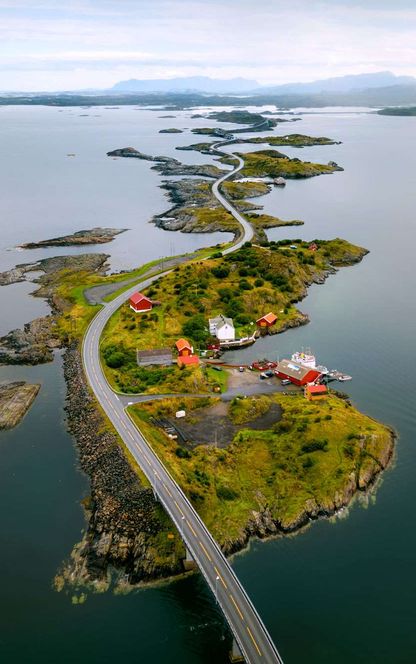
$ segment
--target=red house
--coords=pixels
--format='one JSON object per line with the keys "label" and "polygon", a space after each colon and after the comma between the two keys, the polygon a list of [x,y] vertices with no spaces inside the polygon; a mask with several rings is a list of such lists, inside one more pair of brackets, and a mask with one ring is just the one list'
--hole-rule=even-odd
{"label": "red house", "polygon": [[175,345],[178,352],[179,357],[181,357],[192,356],[193,352],[193,348],[187,340],[183,338],[180,338],[176,343]]}
{"label": "red house", "polygon": [[318,245],[314,242],[310,244],[308,248],[311,251],[317,251],[318,249]]}
{"label": "red house", "polygon": [[184,366],[195,366],[199,365],[199,357],[195,355],[187,355],[183,356],[178,356],[177,361],[179,367]]}
{"label": "red house", "polygon": [[257,320],[256,323],[259,327],[263,328],[270,327],[275,324],[277,320],[277,316],[274,313],[270,312],[266,315],[265,315]]}
{"label": "red house", "polygon": [[328,389],[325,385],[307,384],[304,389],[305,398],[311,401],[319,400],[327,397],[328,393]]}
{"label": "red house", "polygon": [[130,308],[134,310],[137,313],[146,312],[151,310],[153,306],[153,302],[148,298],[140,292],[136,292],[130,297],[129,302]]}
{"label": "red house", "polygon": [[300,386],[315,382],[321,374],[318,370],[307,366],[298,364],[288,360],[283,360],[278,363],[275,373],[280,379],[288,379],[294,384]]}

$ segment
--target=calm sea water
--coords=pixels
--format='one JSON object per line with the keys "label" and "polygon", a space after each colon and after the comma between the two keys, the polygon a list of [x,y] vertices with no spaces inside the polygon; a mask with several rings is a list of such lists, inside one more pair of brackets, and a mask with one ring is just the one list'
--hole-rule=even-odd
{"label": "calm sea water", "polygon": [[[234,566],[270,630],[287,664],[382,663],[413,663],[416,659],[414,616],[416,537],[413,530],[416,473],[414,391],[415,282],[413,257],[416,240],[414,177],[416,166],[416,135],[413,118],[391,118],[364,114],[318,112],[280,130],[335,137],[342,145],[288,151],[304,159],[340,162],[345,172],[288,184],[284,190],[276,189],[262,200],[266,211],[284,218],[303,218],[306,226],[283,230],[286,237],[342,237],[371,249],[361,265],[341,270],[323,286],[314,286],[299,307],[312,317],[309,326],[264,340],[235,358],[284,356],[302,346],[311,346],[321,362],[354,375],[347,388],[359,409],[394,426],[400,434],[395,465],[385,475],[376,495],[365,504],[355,504],[346,518],[316,523],[297,537],[253,543],[248,553],[235,557]],[[59,354],[53,364],[40,367],[0,368],[0,380],[20,378],[42,382],[42,390],[30,413],[15,430],[0,434],[0,660],[21,663],[111,662],[123,658],[139,662],[198,663],[227,661],[228,633],[202,580],[198,577],[117,597],[110,593],[88,597],[86,604],[74,606],[67,595],[55,593],[50,586],[56,570],[79,539],[84,524],[79,502],[88,492],[88,480],[79,472],[72,440],[66,432],[63,408],[65,390]],[[218,237],[165,233],[147,223],[151,216],[167,207],[158,176],[145,162],[107,159],[105,151],[128,144],[151,154],[170,154],[190,163],[207,162],[207,156],[173,150],[195,139],[189,134],[158,134],[159,128],[205,126],[207,121],[190,119],[191,113],[179,112],[174,119],[159,119],[165,112],[134,110],[23,108],[0,108],[0,196],[2,215],[0,270],[60,251],[24,252],[6,251],[20,242],[47,237],[101,224],[133,229],[100,249],[110,253],[113,268],[131,267],[151,258],[218,242]],[[0,334],[48,310],[43,302],[29,297],[30,285],[22,284],[0,289]],[[269,232],[273,240],[284,236],[279,229]]]}

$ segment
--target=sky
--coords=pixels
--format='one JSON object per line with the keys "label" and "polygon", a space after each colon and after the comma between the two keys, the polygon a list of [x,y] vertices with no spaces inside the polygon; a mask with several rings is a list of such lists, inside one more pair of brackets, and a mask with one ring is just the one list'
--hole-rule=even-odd
{"label": "sky", "polygon": [[250,0],[0,0],[0,91],[42,91],[108,88],[118,81],[133,78],[148,79],[195,75],[204,75],[222,79],[240,76],[268,85],[299,81],[308,81],[340,75],[389,70],[401,75],[416,75],[416,0],[266,0],[257,3]]}

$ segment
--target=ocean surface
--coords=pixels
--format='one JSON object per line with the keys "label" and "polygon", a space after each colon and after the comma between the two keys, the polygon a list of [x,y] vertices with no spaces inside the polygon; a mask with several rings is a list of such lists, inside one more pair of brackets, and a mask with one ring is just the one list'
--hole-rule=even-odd
{"label": "ocean surface", "polygon": [[[300,115],[302,121],[277,127],[275,133],[299,132],[342,140],[342,145],[280,150],[307,160],[336,161],[346,170],[330,175],[292,182],[260,199],[265,211],[285,219],[303,219],[304,227],[270,230],[269,239],[342,237],[368,248],[371,253],[357,266],[341,269],[322,286],[313,286],[299,308],[311,317],[308,326],[259,341],[255,347],[233,354],[236,361],[282,357],[302,347],[311,347],[320,363],[350,373],[354,379],[344,387],[360,410],[393,426],[399,434],[395,461],[372,496],[358,501],[337,519],[316,522],[298,536],[252,543],[248,551],[235,557],[232,563],[278,645],[285,664],[415,663],[416,534],[413,526],[416,497],[415,335],[416,329],[414,251],[416,244],[415,186],[416,135],[414,118],[379,116],[356,110],[323,109]],[[0,367],[0,381],[19,378],[42,382],[42,390],[27,417],[13,431],[0,433],[0,662],[104,664],[117,661],[197,664],[228,661],[229,633],[211,595],[199,576],[119,596],[110,593],[89,596],[83,605],[72,604],[70,595],[52,590],[52,579],[81,537],[84,521],[80,502],[88,493],[88,480],[78,469],[75,447],[65,427],[65,389],[59,352],[52,364],[36,367]],[[211,121],[189,117],[197,111],[176,112],[142,109],[0,107],[0,270],[51,255],[82,252],[76,248],[19,252],[15,245],[100,225],[131,229],[111,243],[88,250],[110,253],[111,269],[131,268],[156,257],[185,252],[230,238],[226,234],[192,235],[165,232],[148,223],[152,216],[169,208],[159,177],[148,162],[107,158],[106,151],[130,145],[146,153],[173,156],[187,163],[209,163],[210,157],[174,149],[198,140],[188,128],[209,125]],[[25,283],[0,288],[0,335],[47,311],[46,303],[29,295],[34,285]],[[184,128],[184,134],[158,134],[160,128]]]}

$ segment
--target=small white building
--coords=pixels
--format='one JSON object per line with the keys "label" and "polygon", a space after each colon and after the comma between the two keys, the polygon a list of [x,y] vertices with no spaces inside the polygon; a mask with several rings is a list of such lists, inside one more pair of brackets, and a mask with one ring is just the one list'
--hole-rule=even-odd
{"label": "small white building", "polygon": [[217,337],[218,340],[223,341],[228,341],[235,340],[235,330],[232,319],[221,315],[217,316],[217,317],[209,319],[209,328],[210,334]]}

